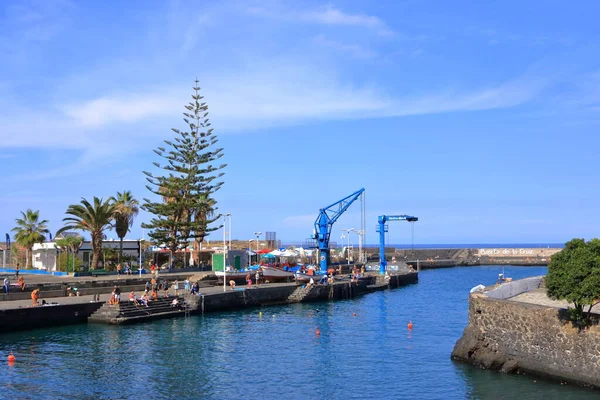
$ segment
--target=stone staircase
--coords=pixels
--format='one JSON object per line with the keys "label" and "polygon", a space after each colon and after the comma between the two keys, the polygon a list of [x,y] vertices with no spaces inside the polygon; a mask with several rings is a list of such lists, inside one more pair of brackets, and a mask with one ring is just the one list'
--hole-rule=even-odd
{"label": "stone staircase", "polygon": [[305,297],[309,295],[311,291],[315,286],[311,286],[305,285],[307,286],[298,286],[291,295],[287,298],[287,302],[290,303],[298,303],[303,301]]}
{"label": "stone staircase", "polygon": [[[167,318],[187,314],[187,304],[181,296],[175,297],[159,298],[148,302],[148,308],[142,304],[138,305],[130,301],[122,301],[117,304],[113,305],[106,303],[88,318],[88,322],[94,322],[114,324],[118,324],[138,322],[162,318]],[[179,306],[172,306],[172,302],[176,297],[179,302]]]}

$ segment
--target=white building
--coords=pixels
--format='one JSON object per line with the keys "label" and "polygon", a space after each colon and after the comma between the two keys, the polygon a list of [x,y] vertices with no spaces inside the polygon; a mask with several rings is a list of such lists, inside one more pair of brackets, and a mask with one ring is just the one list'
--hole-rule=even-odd
{"label": "white building", "polygon": [[[58,255],[61,250],[57,247],[55,242],[46,242],[39,244],[35,244],[33,248],[33,268],[51,271],[57,271],[57,261]],[[140,253],[140,240],[123,240],[123,257],[138,260]],[[84,269],[87,269],[90,264],[92,256],[92,250],[91,241],[85,240],[76,256],[82,261]],[[120,240],[110,239],[103,241],[103,249],[111,249],[111,251],[118,253],[120,246]],[[102,252],[99,264],[97,268],[103,268],[106,258],[106,253]]]}
{"label": "white building", "polygon": [[38,243],[34,244],[32,251],[33,259],[33,268],[37,269],[41,269],[49,271],[56,271],[57,263],[57,258],[58,250],[56,246],[55,242],[45,242],[43,243]]}

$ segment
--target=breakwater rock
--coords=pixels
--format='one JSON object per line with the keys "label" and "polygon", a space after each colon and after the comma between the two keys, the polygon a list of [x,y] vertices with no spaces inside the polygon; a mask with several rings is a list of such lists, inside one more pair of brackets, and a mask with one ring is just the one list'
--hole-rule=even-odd
{"label": "breakwater rock", "polygon": [[486,292],[471,294],[469,298],[469,322],[462,336],[457,342],[452,353],[452,358],[488,369],[498,370],[507,373],[524,373],[566,381],[600,389],[600,328],[597,324],[580,332],[567,318],[567,310],[535,304],[523,303],[509,300],[514,296],[536,288],[544,281],[542,277],[521,280],[503,284]]}

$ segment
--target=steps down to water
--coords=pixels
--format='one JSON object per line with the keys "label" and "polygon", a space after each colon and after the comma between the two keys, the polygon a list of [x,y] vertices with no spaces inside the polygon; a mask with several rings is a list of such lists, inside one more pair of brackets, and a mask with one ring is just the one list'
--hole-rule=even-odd
{"label": "steps down to water", "polygon": [[[123,301],[113,305],[106,303],[88,318],[88,322],[93,322],[113,324],[121,324],[139,322],[163,318],[168,318],[180,315],[187,312],[187,307],[183,297],[166,297],[149,301],[147,307],[141,303],[138,305],[130,301]],[[172,303],[175,298],[177,298],[179,305],[174,307]]]}
{"label": "steps down to water", "polygon": [[305,297],[309,295],[314,286],[315,285],[311,286],[305,285],[307,286],[298,286],[291,295],[287,298],[287,302],[290,303],[298,303],[303,301]]}

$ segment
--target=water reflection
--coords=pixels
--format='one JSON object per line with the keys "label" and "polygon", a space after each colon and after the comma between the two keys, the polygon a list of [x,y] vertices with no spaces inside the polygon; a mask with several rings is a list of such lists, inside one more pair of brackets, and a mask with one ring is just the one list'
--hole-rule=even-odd
{"label": "water reflection", "polygon": [[[479,283],[494,282],[498,268],[470,267],[421,272],[419,284],[392,291],[376,293],[346,301],[302,304],[254,309],[159,321],[147,324],[117,327],[98,325],[82,325],[0,336],[0,355],[13,350],[18,359],[14,367],[0,366],[0,393],[7,398],[193,398],[211,399],[268,398],[284,399],[305,398],[357,399],[370,398],[461,399],[467,398],[488,399],[516,398],[573,399],[591,398],[596,392],[539,381],[535,383],[528,377],[505,375],[451,362],[449,355],[467,322],[467,290]],[[505,272],[515,278],[543,274],[544,268],[507,268]],[[412,332],[407,329],[409,319],[415,323]],[[318,326],[322,334],[314,335]]]}

